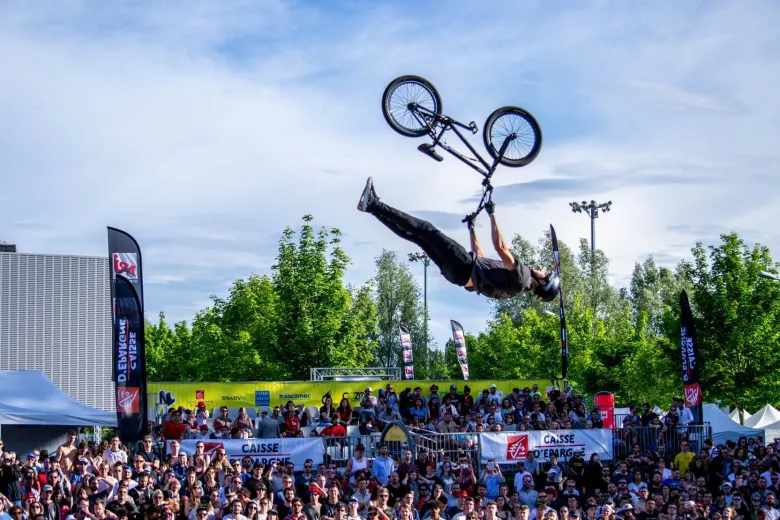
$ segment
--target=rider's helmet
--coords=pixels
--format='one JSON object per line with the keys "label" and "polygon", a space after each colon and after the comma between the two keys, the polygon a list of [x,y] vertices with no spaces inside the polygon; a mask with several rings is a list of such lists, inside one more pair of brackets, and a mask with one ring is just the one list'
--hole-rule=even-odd
{"label": "rider's helmet", "polygon": [[537,278],[538,285],[534,291],[534,293],[541,301],[548,302],[553,300],[558,294],[560,289],[560,277],[552,272],[545,278],[539,279]]}

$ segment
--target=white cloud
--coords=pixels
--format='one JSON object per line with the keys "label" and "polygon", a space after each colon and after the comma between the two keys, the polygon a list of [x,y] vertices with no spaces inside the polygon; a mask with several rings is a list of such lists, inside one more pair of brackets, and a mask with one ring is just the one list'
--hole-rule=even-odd
{"label": "white cloud", "polygon": [[[270,269],[281,229],[299,224],[303,213],[313,213],[317,224],[339,227],[354,262],[348,281],[359,283],[371,276],[374,258],[384,246],[405,255],[415,249],[354,208],[366,175],[374,175],[380,196],[403,209],[466,214],[473,205],[460,202],[480,189],[477,175],[451,158],[437,165],[414,150],[419,142],[396,135],[384,124],[378,100],[386,84],[398,74],[417,73],[430,78],[443,94],[445,113],[479,123],[497,106],[517,103],[541,120],[546,146],[533,166],[516,170],[502,168],[495,176],[497,186],[578,175],[600,192],[562,193],[540,203],[498,204],[505,233],[520,233],[534,240],[553,222],[561,240],[573,245],[590,231],[587,220],[568,211],[569,200],[614,200],[613,211],[597,221],[597,245],[611,257],[614,280],[624,280],[636,260],[654,252],[686,255],[703,226],[714,224],[756,235],[780,251],[775,196],[777,189],[780,63],[776,32],[780,12],[762,2],[721,2],[701,7],[673,2],[635,3],[601,2],[552,7],[547,3],[507,4],[487,11],[477,4],[342,6],[279,2],[189,2],[185,10],[172,4],[90,4],[73,1],[54,7],[25,3],[0,6],[0,117],[0,238],[18,243],[22,251],[105,255],[105,225],[118,226],[132,233],[142,243],[149,286],[145,300],[153,313],[164,308],[171,319],[187,319],[214,293],[224,294],[230,279]],[[433,267],[428,273],[433,332],[441,345],[449,335],[449,318],[458,319],[471,332],[482,328],[490,307],[483,300],[446,284]],[[696,183],[652,185],[653,176],[704,178]],[[605,175],[626,180],[609,185],[595,180]],[[452,234],[466,244],[465,229]]]}

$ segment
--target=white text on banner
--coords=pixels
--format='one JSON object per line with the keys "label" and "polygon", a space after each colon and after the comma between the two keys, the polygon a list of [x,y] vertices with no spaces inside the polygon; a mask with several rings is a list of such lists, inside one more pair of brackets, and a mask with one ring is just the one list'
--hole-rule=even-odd
{"label": "white text on banner", "polygon": [[[195,454],[196,444],[202,442],[205,446],[205,452],[213,458],[217,450],[224,449],[229,460],[242,459],[248,456],[254,460],[268,464],[274,462],[291,463],[300,469],[307,459],[312,459],[315,466],[323,463],[323,443],[321,438],[278,438],[276,439],[230,439],[184,440],[180,441],[180,451],[189,455]],[[170,441],[168,441],[166,453],[170,453]]]}
{"label": "white text on banner", "polygon": [[612,449],[613,433],[611,429],[598,429],[586,430],[545,430],[517,432],[484,433],[480,435],[482,461],[494,460],[500,464],[514,463],[521,460],[525,460],[529,451],[534,451],[537,460],[544,461],[549,461],[552,454],[557,455],[561,461],[571,459],[575,450],[584,450],[584,456],[586,460],[594,453],[598,454],[602,461],[612,459]]}

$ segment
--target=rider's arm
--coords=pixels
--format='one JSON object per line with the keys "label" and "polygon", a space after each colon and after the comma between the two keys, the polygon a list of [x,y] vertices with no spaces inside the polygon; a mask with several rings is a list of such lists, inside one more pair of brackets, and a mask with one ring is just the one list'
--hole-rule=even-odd
{"label": "rider's arm", "polygon": [[498,225],[495,213],[490,215],[491,227],[491,235],[494,248],[503,262],[504,266],[508,269],[514,269],[517,265],[517,263],[502,235]]}
{"label": "rider's arm", "polygon": [[470,239],[471,251],[475,254],[480,257],[485,257],[484,251],[482,250],[475,232],[474,230],[470,230]]}

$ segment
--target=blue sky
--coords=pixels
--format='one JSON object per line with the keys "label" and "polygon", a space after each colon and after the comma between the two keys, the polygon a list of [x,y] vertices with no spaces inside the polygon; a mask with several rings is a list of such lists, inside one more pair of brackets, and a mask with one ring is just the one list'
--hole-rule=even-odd
{"label": "blue sky", "polygon": [[[535,241],[552,222],[560,239],[570,244],[589,235],[588,221],[568,209],[569,200],[614,200],[613,211],[598,222],[597,244],[610,258],[614,284],[625,284],[634,264],[652,254],[671,267],[699,240],[710,243],[729,229],[780,252],[778,221],[780,94],[780,9],[775,2],[631,2],[621,1],[493,3],[489,10],[477,2],[364,2],[194,1],[187,2],[3,3],[0,10],[0,208],[0,239],[18,244],[23,252],[106,255],[106,225],[121,227],[139,239],[144,251],[149,316],[163,309],[172,320],[189,319],[216,294],[224,295],[234,278],[270,271],[280,231],[311,212],[317,224],[341,228],[352,263],[347,278],[360,284],[372,276],[374,259],[384,247],[405,254],[416,250],[354,208],[366,177],[373,174],[382,199],[407,211],[424,214],[465,244],[468,238],[459,218],[471,211],[480,178],[453,158],[437,164],[414,150],[420,142],[394,134],[381,117],[380,97],[388,82],[402,74],[424,75],[440,89],[446,114],[480,124],[499,105],[520,105],[536,115],[546,141],[539,159],[526,168],[498,170],[495,197],[505,234],[519,233]],[[471,333],[482,329],[491,309],[485,300],[448,285],[434,269],[428,278],[433,333],[441,345],[449,336],[448,319],[458,319]]]}

